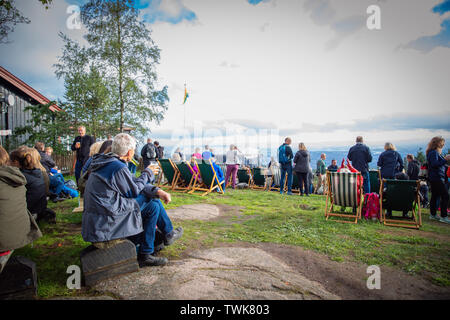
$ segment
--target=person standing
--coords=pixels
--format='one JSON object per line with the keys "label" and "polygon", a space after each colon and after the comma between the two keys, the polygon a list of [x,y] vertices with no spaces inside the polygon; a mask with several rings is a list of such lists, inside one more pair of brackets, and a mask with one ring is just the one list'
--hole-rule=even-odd
{"label": "person standing", "polygon": [[153,139],[149,138],[147,139],[147,143],[141,150],[141,156],[143,160],[143,164],[144,168],[147,168],[150,164],[152,162],[156,162],[157,153],[156,152],[156,148],[154,144],[153,145],[152,140]]}
{"label": "person standing", "polygon": [[408,154],[406,158],[407,158],[408,163],[407,170],[407,175],[408,175],[410,180],[418,180],[418,176],[420,171],[420,163],[416,160],[412,154]]}
{"label": "person standing", "polygon": [[[450,220],[447,215],[447,210],[449,198],[448,191],[446,185],[447,178],[446,175],[446,167],[447,161],[450,161],[450,155],[442,156],[442,150],[445,144],[445,140],[442,136],[437,136],[432,138],[428,145],[426,152],[428,167],[428,175],[431,188],[430,211],[430,219],[438,220],[439,222],[450,223]],[[440,206],[441,218],[437,217],[436,212],[438,199],[440,199]]]}
{"label": "person standing", "polygon": [[309,187],[308,176],[310,160],[310,155],[304,143],[299,143],[299,150],[296,154],[294,158],[294,165],[295,163],[294,171],[298,177],[299,183],[300,195],[306,194],[306,196],[309,196]]}
{"label": "person standing", "polygon": [[325,188],[326,168],[326,164],[325,162],[326,158],[326,154],[322,153],[319,160],[317,161],[316,168],[316,174],[318,178],[316,190],[316,193],[318,193],[320,188],[321,186],[323,190],[324,191],[319,194],[325,194]]}
{"label": "person standing", "polygon": [[227,167],[225,180],[226,184],[229,180],[230,176],[232,177],[232,189],[235,189],[236,185],[236,178],[240,163],[241,163],[239,156],[240,151],[238,150],[237,146],[233,145],[230,145],[230,150],[227,152],[226,157],[226,163]]}
{"label": "person standing", "polygon": [[204,160],[208,160],[213,157],[212,152],[211,152],[209,147],[207,144],[205,147],[205,150],[202,154],[202,159]]}
{"label": "person standing", "polygon": [[159,159],[164,159],[164,147],[160,145],[161,144],[157,141],[155,141],[154,144],[156,152],[156,158]]}
{"label": "person standing", "polygon": [[278,149],[278,154],[280,166],[281,175],[280,186],[280,194],[283,194],[284,185],[286,174],[288,175],[287,179],[288,195],[292,195],[292,178],[293,169],[292,167],[293,153],[290,145],[292,142],[291,138],[287,137],[282,145]]}
{"label": "person standing", "polygon": [[96,141],[92,136],[86,135],[86,128],[83,126],[79,126],[78,129],[79,136],[75,138],[71,147],[71,151],[76,151],[75,177],[77,184],[80,177],[81,171],[85,163],[89,158],[90,146]]}
{"label": "person standing", "polygon": [[363,178],[363,183],[364,193],[370,193],[369,167],[368,165],[372,160],[372,155],[370,150],[368,146],[363,143],[363,137],[359,135],[356,139],[356,144],[350,148],[347,157],[352,163],[353,167],[360,172]]}

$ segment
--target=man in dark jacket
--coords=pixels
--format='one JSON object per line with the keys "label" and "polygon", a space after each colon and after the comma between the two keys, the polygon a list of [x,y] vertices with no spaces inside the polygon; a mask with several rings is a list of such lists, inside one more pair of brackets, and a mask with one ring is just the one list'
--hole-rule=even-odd
{"label": "man in dark jacket", "polygon": [[164,234],[164,245],[169,245],[183,234],[182,228],[174,229],[170,220],[160,200],[161,198],[167,205],[171,200],[171,195],[153,185],[154,175],[150,168],[145,168],[139,178],[134,177],[129,171],[126,163],[133,158],[136,144],[134,138],[124,133],[120,133],[114,139],[111,153],[94,155],[90,168],[91,172],[85,188],[84,211],[82,222],[82,236],[85,241],[95,243],[107,243],[113,240],[128,238],[140,246],[138,258],[142,265],[149,266],[164,265],[168,262],[166,258],[153,256],[156,226]]}
{"label": "man in dark jacket", "polygon": [[56,164],[54,160],[49,155],[44,152],[45,150],[45,144],[42,142],[36,142],[35,145],[35,147],[38,151],[41,157],[40,163],[41,161],[41,163],[48,173],[51,171],[49,170],[56,167]]}
{"label": "man in dark jacket", "polygon": [[331,162],[331,164],[332,165],[328,166],[327,170],[330,171],[334,172],[338,170],[337,162],[334,158]]}
{"label": "man in dark jacket", "polygon": [[156,150],[156,156],[157,154],[156,158],[159,159],[164,159],[164,147],[160,145],[161,144],[157,141],[154,142],[154,143]]}
{"label": "man in dark jacket", "polygon": [[75,176],[77,184],[81,174],[81,171],[85,162],[89,159],[90,147],[96,141],[92,136],[86,135],[86,128],[83,126],[79,126],[78,129],[79,136],[75,138],[71,147],[71,150],[76,152]]}
{"label": "man in dark jacket", "polygon": [[356,145],[350,148],[347,158],[352,162],[352,166],[362,174],[363,178],[363,185],[365,193],[370,193],[370,189],[369,168],[368,163],[372,162],[372,156],[369,147],[363,144],[363,137],[359,135],[356,139]]}
{"label": "man in dark jacket", "polygon": [[284,185],[286,172],[288,176],[287,179],[288,195],[292,195],[292,185],[293,175],[292,177],[293,171],[292,163],[293,157],[293,152],[290,146],[291,142],[291,138],[287,137],[284,144],[280,146],[278,150],[279,156],[279,160],[281,173],[280,188],[280,194],[284,193],[283,192]]}
{"label": "man in dark jacket", "polygon": [[149,166],[151,162],[156,162],[157,153],[156,152],[156,148],[154,144],[153,145],[152,140],[153,139],[149,138],[147,139],[147,143],[141,150],[141,156],[143,160],[143,164],[144,168],[148,167]]}
{"label": "man in dark jacket", "polygon": [[407,170],[407,174],[410,180],[418,180],[418,176],[420,171],[420,163],[416,160],[412,154],[408,154],[407,157],[408,165]]}

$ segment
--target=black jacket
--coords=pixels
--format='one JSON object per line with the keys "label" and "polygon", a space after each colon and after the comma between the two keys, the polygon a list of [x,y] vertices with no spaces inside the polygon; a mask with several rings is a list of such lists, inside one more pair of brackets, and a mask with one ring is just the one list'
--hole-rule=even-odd
{"label": "black jacket", "polygon": [[40,161],[43,166],[47,171],[48,172],[50,172],[50,169],[55,167],[56,165],[55,161],[50,157],[52,156],[47,155],[45,152],[41,151],[38,150],[39,153],[41,157],[41,161]]}
{"label": "black jacket", "polygon": [[22,169],[21,172],[25,177],[27,182],[25,187],[27,188],[26,194],[27,208],[31,213],[42,214],[45,210],[47,206],[46,187],[44,177],[42,171],[39,169]]}
{"label": "black jacket", "polygon": [[306,173],[309,171],[310,155],[308,151],[304,150],[298,150],[294,158],[294,161],[295,165],[294,170],[295,172]]}
{"label": "black jacket", "polygon": [[410,180],[418,180],[418,176],[420,171],[420,163],[415,159],[408,163],[407,174],[408,175]]}
{"label": "black jacket", "polygon": [[383,178],[394,179],[396,174],[402,171],[404,167],[403,162],[401,155],[397,151],[393,150],[386,150],[380,154],[377,164],[380,168],[381,177]]}
{"label": "black jacket", "polygon": [[372,162],[372,157],[370,149],[364,144],[362,143],[357,143],[357,144],[350,148],[347,158],[351,161],[354,168],[362,173],[364,173],[368,172],[369,168],[368,163]]}
{"label": "black jacket", "polygon": [[[82,136],[84,137],[78,136],[76,137],[71,147],[71,150],[76,152],[77,161],[81,162],[84,166],[84,164],[89,158],[90,149],[91,145],[95,142],[95,140],[92,136],[86,135]],[[77,142],[81,142],[81,145],[79,149],[75,149],[75,145]]]}

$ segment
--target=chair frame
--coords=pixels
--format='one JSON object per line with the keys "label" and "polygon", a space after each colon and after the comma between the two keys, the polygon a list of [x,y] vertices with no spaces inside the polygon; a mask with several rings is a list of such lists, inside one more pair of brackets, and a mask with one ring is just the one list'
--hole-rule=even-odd
{"label": "chair frame", "polygon": [[[331,178],[331,172],[327,170],[326,173],[326,181],[328,184],[328,191],[326,196],[325,216],[327,221],[331,217],[337,217],[342,219],[333,219],[333,221],[344,223],[349,223],[356,224],[361,217],[362,209],[364,201],[363,184],[359,186],[360,195],[359,204],[355,214],[346,214],[333,212],[334,202],[334,192],[330,189],[332,189]],[[361,173],[357,172],[357,178],[362,177]],[[358,193],[358,186],[356,191]],[[352,219],[350,220],[343,220],[345,219]]]}
{"label": "chair frame", "polygon": [[[382,179],[380,183],[380,210],[383,224],[387,226],[399,227],[415,229],[419,229],[422,225],[421,209],[420,196],[420,182],[421,181],[417,180],[417,186],[415,199],[412,208],[413,220],[411,221],[406,220],[402,219],[387,219],[385,209],[383,209],[383,196],[384,184],[386,183],[386,179]],[[417,212],[414,207],[417,203]]]}
{"label": "chair frame", "polygon": [[252,176],[251,174],[252,180],[252,184],[250,188],[256,190],[264,190],[266,189],[265,185],[263,186],[256,185],[255,181],[254,180],[254,171],[255,167],[252,172],[251,170]]}
{"label": "chair frame", "polygon": [[193,173],[189,181],[185,181],[184,177],[182,176],[181,171],[179,167],[180,165],[185,164],[189,170],[192,170],[192,168],[188,162],[187,161],[183,161],[177,164],[174,163],[175,167],[176,166],[179,173],[179,177],[184,180],[184,185],[182,185],[180,184],[181,180],[178,180],[178,184],[174,186],[174,189],[172,190],[181,190],[184,192],[189,192],[192,188],[193,182],[195,178],[196,175],[194,174]]}
{"label": "chair frame", "polygon": [[[201,184],[197,184],[198,179],[198,175],[196,175],[195,181],[191,191],[187,192],[191,194],[197,191],[206,191],[200,196],[205,196],[210,193],[216,189],[219,189],[220,194],[224,194],[224,192],[222,186],[225,182],[224,180],[221,184],[218,179],[217,174],[212,164],[211,159],[208,159],[204,164],[209,164],[210,167],[213,173],[213,177],[211,183],[212,184],[208,187],[204,182]],[[214,185],[216,181],[217,183],[218,184]],[[200,172],[200,168],[199,166],[199,170]]]}
{"label": "chair frame", "polygon": [[[178,182],[180,177],[180,173],[177,166],[175,165],[171,159],[160,159],[163,160],[167,160],[171,165],[174,171],[174,176],[171,184],[169,184],[169,180],[168,182],[161,185],[160,182],[161,184],[162,174],[161,177],[159,179],[158,183],[158,187],[168,186],[171,190],[176,190],[174,189],[179,188],[178,186]],[[163,168],[159,159],[157,161],[160,167],[163,174],[166,175],[164,172]]]}

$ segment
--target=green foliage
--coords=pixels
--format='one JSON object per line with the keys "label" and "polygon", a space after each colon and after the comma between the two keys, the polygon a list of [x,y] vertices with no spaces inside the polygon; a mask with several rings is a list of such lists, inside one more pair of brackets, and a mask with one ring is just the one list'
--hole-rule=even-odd
{"label": "green foliage", "polygon": [[52,101],[51,103],[25,107],[25,112],[30,111],[31,115],[30,119],[25,126],[15,128],[13,135],[14,140],[11,147],[17,147],[20,142],[29,145],[33,145],[38,141],[44,142],[45,144],[53,147],[55,153],[64,153],[66,146],[62,144],[61,137],[70,134],[67,117],[67,113],[63,111],[59,112],[52,112],[49,107],[56,103]]}
{"label": "green foliage", "polygon": [[415,157],[417,161],[421,164],[425,163],[426,161],[426,157],[424,153],[422,148],[419,148],[417,152],[416,157]]}

